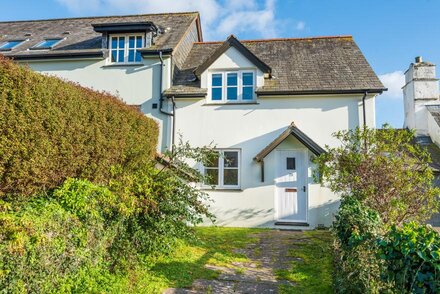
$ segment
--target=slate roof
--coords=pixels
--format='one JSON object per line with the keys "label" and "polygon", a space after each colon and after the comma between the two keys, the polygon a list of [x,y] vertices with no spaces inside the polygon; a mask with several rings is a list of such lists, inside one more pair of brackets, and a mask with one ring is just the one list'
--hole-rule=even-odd
{"label": "slate roof", "polygon": [[[257,40],[241,41],[241,43],[263,62],[272,69],[272,77],[265,80],[265,86],[256,90],[257,94],[302,94],[342,92],[353,93],[368,90],[380,94],[385,88],[376,75],[351,36],[337,36],[333,37],[325,37]],[[210,57],[225,42],[197,42],[193,47],[180,72],[174,80],[174,86],[164,92],[166,96],[188,94],[200,92],[206,92],[206,89],[200,90],[200,82],[195,76],[194,71]]]}
{"label": "slate roof", "polygon": [[[0,45],[3,41],[14,40],[28,40],[10,51],[4,51],[0,52],[6,56],[17,57],[26,57],[34,55],[40,55],[44,53],[48,55],[73,54],[77,54],[102,53],[102,34],[94,31],[92,24],[103,23],[123,23],[152,22],[165,32],[157,36],[154,40],[155,44],[148,49],[155,50],[173,48],[177,45],[184,35],[191,23],[199,16],[197,12],[188,12],[186,13],[147,14],[139,15],[96,17],[73,18],[41,20],[0,22]],[[46,38],[67,38],[50,50],[27,50],[31,47],[44,40]]]}

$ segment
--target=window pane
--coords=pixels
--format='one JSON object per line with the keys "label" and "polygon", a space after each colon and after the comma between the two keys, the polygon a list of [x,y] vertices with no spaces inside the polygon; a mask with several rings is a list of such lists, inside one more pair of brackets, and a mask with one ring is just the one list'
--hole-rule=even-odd
{"label": "window pane", "polygon": [[119,37],[119,48],[122,48],[122,50],[125,46],[125,37]]}
{"label": "window pane", "polygon": [[243,73],[243,77],[242,75],[243,81],[243,85],[247,85],[249,86],[253,85],[253,73]]}
{"label": "window pane", "polygon": [[119,51],[118,58],[118,62],[124,62],[124,50],[119,50],[118,53]]}
{"label": "window pane", "polygon": [[227,85],[230,86],[237,86],[237,73],[228,73],[227,76]]}
{"label": "window pane", "polygon": [[112,50],[111,53],[111,62],[116,62],[117,60],[117,50]]}
{"label": "window pane", "polygon": [[135,48],[135,38],[134,36],[130,36],[129,39],[129,48]]}
{"label": "window pane", "polygon": [[206,160],[206,162],[204,162],[204,166],[207,167],[218,167],[219,165],[219,154],[218,152],[214,152],[210,154]]}
{"label": "window pane", "polygon": [[222,88],[212,88],[212,100],[222,100]]}
{"label": "window pane", "polygon": [[139,62],[143,61],[142,60],[142,57],[140,53],[136,51],[136,60],[134,61]]}
{"label": "window pane", "polygon": [[238,185],[238,169],[225,169],[224,172],[224,185]]}
{"label": "window pane", "polygon": [[222,74],[213,74],[212,77],[212,86],[222,86]]}
{"label": "window pane", "polygon": [[142,42],[142,38],[141,36],[137,36],[136,39],[136,47],[138,48],[142,48],[143,46]]}
{"label": "window pane", "polygon": [[227,99],[230,100],[237,100],[237,87],[228,87],[227,90]]}
{"label": "window pane", "polygon": [[205,184],[210,185],[218,185],[218,169],[205,169],[205,175],[206,179],[205,180]]}
{"label": "window pane", "polygon": [[224,154],[224,167],[238,167],[238,152],[234,151],[225,151]]}
{"label": "window pane", "polygon": [[296,168],[295,158],[291,157],[287,157],[286,160],[286,169],[289,170],[295,170]]}
{"label": "window pane", "polygon": [[128,58],[128,62],[134,62],[135,55],[135,51],[133,50],[129,50]]}
{"label": "window pane", "polygon": [[241,99],[246,100],[253,100],[253,87],[243,87],[243,98]]}
{"label": "window pane", "polygon": [[0,49],[11,49],[21,43],[23,41],[9,41],[5,43],[0,46]]}
{"label": "window pane", "polygon": [[113,49],[117,48],[117,37],[112,37],[112,41],[111,45],[112,43],[112,48],[115,48]]}

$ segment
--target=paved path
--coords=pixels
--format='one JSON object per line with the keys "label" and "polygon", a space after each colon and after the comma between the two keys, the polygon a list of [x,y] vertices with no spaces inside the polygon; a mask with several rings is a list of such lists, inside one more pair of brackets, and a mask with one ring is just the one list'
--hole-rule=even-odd
{"label": "paved path", "polygon": [[[220,275],[215,280],[196,280],[190,289],[168,289],[163,294],[213,293],[218,294],[229,293],[277,293],[279,286],[283,284],[295,286],[292,282],[281,280],[277,280],[275,274],[275,270],[289,269],[291,264],[295,259],[288,254],[288,250],[300,242],[307,242],[307,239],[302,232],[286,231],[268,230],[253,235],[258,241],[253,244],[249,244],[246,248],[237,250],[236,253],[241,253],[247,256],[250,261],[243,263],[237,263],[231,264],[236,268],[220,267],[206,264],[206,268],[219,271]],[[301,262],[301,260],[296,261]]]}

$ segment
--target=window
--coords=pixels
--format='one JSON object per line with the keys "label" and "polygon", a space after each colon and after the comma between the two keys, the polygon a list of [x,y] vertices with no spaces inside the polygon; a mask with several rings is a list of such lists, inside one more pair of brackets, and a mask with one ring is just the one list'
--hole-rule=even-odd
{"label": "window", "polygon": [[210,186],[214,186],[218,188],[222,188],[226,189],[231,188],[239,188],[240,184],[240,150],[218,150],[204,165],[204,174],[207,179],[204,184]]}
{"label": "window", "polygon": [[286,160],[286,170],[294,170],[296,169],[296,165],[295,158],[293,157],[287,157]]}
{"label": "window", "polygon": [[253,71],[235,71],[233,72],[215,72],[211,74],[210,85],[210,100],[213,102],[220,102],[224,103],[233,102],[252,102],[255,98],[254,91],[255,93],[255,75]]}
{"label": "window", "polygon": [[11,40],[13,41],[8,41],[0,45],[0,50],[7,51],[5,50],[10,50],[16,47],[24,41],[25,40]]}
{"label": "window", "polygon": [[142,35],[120,35],[116,36],[111,36],[111,39],[109,48],[111,53],[110,60],[111,63],[138,63],[142,61],[142,57],[138,49],[144,48],[144,39]]}
{"label": "window", "polygon": [[31,48],[29,49],[51,49],[60,42],[63,40],[61,39],[45,39],[45,40],[39,43]]}

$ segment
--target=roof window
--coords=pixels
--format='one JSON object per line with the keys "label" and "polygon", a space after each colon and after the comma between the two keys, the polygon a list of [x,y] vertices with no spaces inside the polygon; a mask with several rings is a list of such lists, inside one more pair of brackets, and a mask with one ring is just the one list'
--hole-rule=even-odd
{"label": "roof window", "polygon": [[49,38],[51,39],[46,39],[43,41],[30,48],[31,49],[51,49],[55,46],[64,39],[56,38]]}
{"label": "roof window", "polygon": [[21,44],[25,40],[11,40],[0,44],[0,51],[8,51],[16,47]]}

